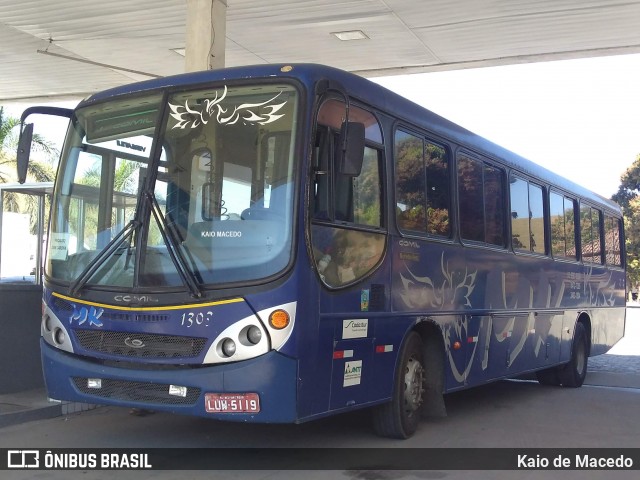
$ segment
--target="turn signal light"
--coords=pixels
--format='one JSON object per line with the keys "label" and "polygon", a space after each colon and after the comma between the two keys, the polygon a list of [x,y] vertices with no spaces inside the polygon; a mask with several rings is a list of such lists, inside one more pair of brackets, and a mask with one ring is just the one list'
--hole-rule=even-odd
{"label": "turn signal light", "polygon": [[279,309],[272,312],[269,317],[269,324],[275,329],[281,330],[285,328],[289,325],[290,319],[289,314],[285,310]]}

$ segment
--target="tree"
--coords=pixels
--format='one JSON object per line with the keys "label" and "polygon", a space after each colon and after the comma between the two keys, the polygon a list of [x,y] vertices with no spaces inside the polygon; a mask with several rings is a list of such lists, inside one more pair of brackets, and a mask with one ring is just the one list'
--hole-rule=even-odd
{"label": "tree", "polygon": [[[0,105],[0,183],[12,182],[17,180],[17,161],[16,156],[19,133],[20,120],[13,117],[5,116],[3,107]],[[55,173],[53,166],[53,160],[59,153],[51,141],[46,140],[36,133],[33,137],[33,151],[42,152],[49,161],[45,162],[34,160],[30,161],[26,177],[31,181],[42,182],[54,181]],[[36,229],[38,202],[32,195],[20,195],[13,192],[5,192],[3,196],[3,207],[4,211],[30,214],[32,232]]]}
{"label": "tree", "polygon": [[611,198],[622,206],[624,216],[627,274],[629,287],[637,287],[640,283],[640,171],[640,154],[633,163],[621,177],[621,184],[617,193]]}
{"label": "tree", "polygon": [[628,208],[630,200],[638,196],[640,192],[640,153],[636,158],[636,159],[621,177],[621,183],[617,193],[611,198],[624,208]]}
{"label": "tree", "polygon": [[[0,183],[5,183],[16,180],[16,171],[17,163],[15,155],[17,148],[19,133],[19,128],[20,120],[16,118],[5,116],[4,112],[4,108],[0,106]],[[47,163],[33,160],[29,164],[27,175],[31,180],[39,182],[53,181],[55,174],[51,161]],[[40,134],[34,134],[32,151],[44,153],[45,157],[51,160],[58,156],[59,152],[53,143],[45,139]]]}

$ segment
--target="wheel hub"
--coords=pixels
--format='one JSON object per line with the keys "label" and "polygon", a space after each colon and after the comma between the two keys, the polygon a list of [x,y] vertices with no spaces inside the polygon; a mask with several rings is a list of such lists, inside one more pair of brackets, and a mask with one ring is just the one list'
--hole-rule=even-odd
{"label": "wheel hub", "polygon": [[420,363],[416,359],[412,358],[407,363],[404,379],[404,383],[405,387],[404,392],[404,398],[405,410],[410,413],[414,412],[422,405],[422,398],[424,374],[424,370]]}

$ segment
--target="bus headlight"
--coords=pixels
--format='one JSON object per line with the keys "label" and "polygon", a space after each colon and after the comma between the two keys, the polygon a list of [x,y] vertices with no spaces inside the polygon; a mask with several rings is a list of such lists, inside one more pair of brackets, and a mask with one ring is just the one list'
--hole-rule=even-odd
{"label": "bus headlight", "polygon": [[65,343],[66,336],[64,332],[61,328],[56,328],[53,333],[53,338],[54,342],[58,345],[61,345]]}
{"label": "bus headlight", "polygon": [[216,336],[208,350],[202,364],[211,364],[233,362],[254,358],[267,353],[270,349],[270,341],[268,332],[261,324],[259,320],[254,316],[249,316],[231,324]]}
{"label": "bus headlight", "polygon": [[247,338],[250,343],[254,345],[258,344],[262,338],[262,333],[260,329],[256,326],[251,326],[247,331]]}
{"label": "bus headlight", "polygon": [[43,324],[46,332],[51,332],[53,327],[52,326],[52,320],[50,316],[51,315],[45,314],[43,320]]}
{"label": "bus headlight", "polygon": [[235,342],[231,339],[227,338],[222,341],[221,346],[221,350],[222,352],[226,357],[230,357],[234,355],[236,351],[236,346]]}
{"label": "bus headlight", "polygon": [[45,305],[41,325],[41,334],[43,339],[47,344],[73,354],[74,350],[71,341],[71,337],[66,327],[51,309]]}

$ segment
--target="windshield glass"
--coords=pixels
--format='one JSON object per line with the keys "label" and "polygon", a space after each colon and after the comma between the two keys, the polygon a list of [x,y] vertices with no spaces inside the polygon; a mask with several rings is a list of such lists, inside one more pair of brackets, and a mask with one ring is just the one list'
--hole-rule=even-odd
{"label": "windshield glass", "polygon": [[[161,94],[108,102],[78,110],[69,130],[56,187],[47,261],[47,274],[58,281],[75,282],[84,275],[81,286],[99,285],[125,287],[175,287],[190,283],[200,285],[257,280],[277,273],[288,265],[291,250],[294,158],[293,154],[297,109],[297,96],[293,87],[272,84],[215,88],[171,94],[164,108]],[[166,106],[165,122],[158,126]],[[160,138],[156,148],[153,139],[158,133]]]}

